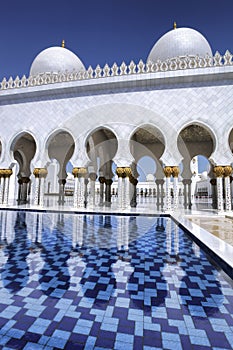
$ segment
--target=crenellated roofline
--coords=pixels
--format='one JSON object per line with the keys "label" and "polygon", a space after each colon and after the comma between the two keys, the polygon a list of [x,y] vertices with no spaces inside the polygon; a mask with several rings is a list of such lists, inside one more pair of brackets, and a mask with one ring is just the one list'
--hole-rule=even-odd
{"label": "crenellated roofline", "polygon": [[94,70],[91,66],[86,70],[74,71],[70,72],[48,73],[38,74],[40,75],[26,77],[25,75],[20,79],[18,75],[14,80],[11,76],[8,80],[5,77],[0,84],[0,90],[15,89],[45,85],[59,83],[92,79],[101,79],[109,77],[140,74],[147,73],[152,73],[172,71],[185,70],[198,68],[198,69],[210,67],[229,66],[233,65],[233,55],[227,50],[223,56],[217,51],[213,57],[207,56],[203,58],[198,56],[185,56],[173,58],[162,62],[158,60],[156,63],[149,61],[145,64],[141,59],[136,65],[132,60],[128,66],[123,62],[119,67],[115,62],[111,67],[107,64],[102,68],[98,64]]}

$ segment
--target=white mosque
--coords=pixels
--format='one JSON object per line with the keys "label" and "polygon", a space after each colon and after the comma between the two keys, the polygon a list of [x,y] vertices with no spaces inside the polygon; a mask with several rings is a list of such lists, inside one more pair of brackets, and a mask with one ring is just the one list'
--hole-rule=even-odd
{"label": "white mosque", "polygon": [[[178,208],[180,191],[182,191],[183,208],[190,208],[192,199],[192,185],[196,172],[192,167],[199,154],[209,159],[210,168],[209,173],[204,176],[205,184],[212,197],[213,207],[220,211],[232,209],[232,190],[231,186],[233,138],[233,65],[232,54],[228,51],[222,54],[213,52],[206,38],[199,31],[189,28],[177,28],[175,24],[173,29],[167,32],[152,46],[146,62],[141,61],[126,63],[92,67],[86,67],[74,53],[66,48],[63,40],[61,47],[50,47],[39,53],[31,64],[29,76],[4,79],[0,84],[0,205],[24,204],[28,202],[35,206],[44,206],[45,193],[59,192],[59,204],[64,204],[64,193],[70,189],[67,185],[67,164],[71,165],[73,177],[72,204],[73,208],[94,207],[99,204],[110,206],[113,186],[117,192],[117,205],[120,210],[137,205],[137,195],[139,186],[137,166],[142,157],[148,156],[156,163],[156,170],[151,179],[158,210],[172,211]],[[97,203],[96,192],[97,186],[101,203]]]}

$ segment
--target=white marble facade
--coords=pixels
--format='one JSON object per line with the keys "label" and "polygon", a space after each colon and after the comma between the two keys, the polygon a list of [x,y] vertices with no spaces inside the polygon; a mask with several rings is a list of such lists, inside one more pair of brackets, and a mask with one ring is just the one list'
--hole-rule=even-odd
{"label": "white marble facade", "polygon": [[[0,202],[5,205],[17,199],[19,203],[26,203],[30,183],[30,190],[34,196],[33,203],[37,205],[43,205],[43,193],[50,163],[55,159],[60,163],[58,175],[61,204],[66,174],[65,170],[67,162],[71,162],[76,183],[74,198],[74,207],[84,207],[85,203],[85,183],[99,179],[104,187],[103,204],[111,205],[109,190],[113,177],[117,174],[122,191],[117,191],[131,199],[119,197],[119,207],[123,209],[135,203],[133,196],[138,174],[135,169],[140,156],[149,155],[156,161],[157,168],[155,176],[158,186],[166,187],[166,179],[170,179],[176,186],[177,168],[182,163],[183,170],[178,169],[179,175],[183,180],[186,196],[184,205],[187,209],[190,204],[190,180],[192,176],[190,169],[190,160],[200,153],[208,158],[212,166],[209,175],[212,185],[218,188],[216,192],[219,210],[231,210],[232,197],[229,191],[229,181],[231,175],[233,140],[233,65],[232,55],[227,51],[222,57],[218,52],[214,55],[208,50],[204,57],[203,36],[199,47],[198,36],[193,37],[188,28],[182,28],[181,37],[187,36],[191,49],[187,56],[182,45],[183,54],[178,50],[179,56],[165,58],[164,47],[167,42],[163,40],[163,63],[153,48],[147,62],[125,64],[86,69],[80,60],[74,60],[74,70],[71,72],[72,62],[69,55],[68,70],[63,71],[64,61],[60,58],[56,60],[54,70],[51,63],[53,59],[69,50],[57,47],[49,52],[49,66],[38,56],[33,63],[30,77],[4,79],[0,84],[0,137],[1,145],[0,168]],[[170,199],[164,201],[163,210],[173,210]],[[179,29],[174,29],[169,36],[168,46],[171,45],[172,32],[178,33]],[[176,46],[167,54],[176,55]],[[112,172],[112,161],[116,167],[116,174]],[[225,185],[227,196],[222,192]],[[59,69],[59,59],[63,66]]]}

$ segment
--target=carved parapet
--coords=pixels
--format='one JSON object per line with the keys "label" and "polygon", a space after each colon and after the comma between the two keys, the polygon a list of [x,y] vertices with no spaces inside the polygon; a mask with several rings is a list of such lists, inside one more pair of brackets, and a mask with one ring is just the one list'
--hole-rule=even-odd
{"label": "carved parapet", "polygon": [[87,173],[87,169],[84,167],[74,167],[72,171],[72,173],[76,179],[77,178],[86,177]]}
{"label": "carved parapet", "polygon": [[166,177],[167,178],[168,178],[172,175],[173,171],[173,167],[167,166],[165,166],[163,170]]}
{"label": "carved parapet", "polygon": [[34,76],[29,76],[27,79],[25,75],[21,79],[17,76],[15,80],[11,77],[7,80],[5,77],[0,84],[0,88],[1,90],[17,88],[29,87],[73,81],[87,79],[98,79],[104,77],[123,75],[140,74],[162,72],[191,69],[196,68],[204,68],[214,66],[221,66],[223,65],[228,66],[233,64],[233,55],[227,50],[223,56],[218,52],[212,57],[208,56],[202,57],[197,56],[193,57],[187,56],[174,58],[163,61],[158,60],[154,62],[149,61],[145,64],[141,59],[137,65],[132,60],[128,66],[123,62],[119,67],[115,62],[111,68],[106,64],[103,69],[98,64],[94,70],[91,66],[86,70],[58,72],[59,73],[46,73]]}
{"label": "carved parapet", "polygon": [[35,168],[33,172],[33,175],[37,178],[45,178],[47,176],[48,172],[46,168]]}
{"label": "carved parapet", "polygon": [[216,177],[223,177],[224,175],[224,167],[222,166],[215,166],[213,170]]}
{"label": "carved parapet", "polygon": [[0,169],[0,177],[2,177],[6,178],[11,176],[13,172],[12,173],[12,169]]}

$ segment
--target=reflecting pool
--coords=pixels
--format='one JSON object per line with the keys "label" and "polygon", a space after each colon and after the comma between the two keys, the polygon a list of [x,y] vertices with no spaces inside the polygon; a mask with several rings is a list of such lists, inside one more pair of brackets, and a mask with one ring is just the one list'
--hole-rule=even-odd
{"label": "reflecting pool", "polygon": [[13,211],[0,211],[0,346],[4,349],[174,349],[232,349],[233,339],[233,295],[232,280],[208,260],[204,252],[169,218],[134,216],[94,215]]}

